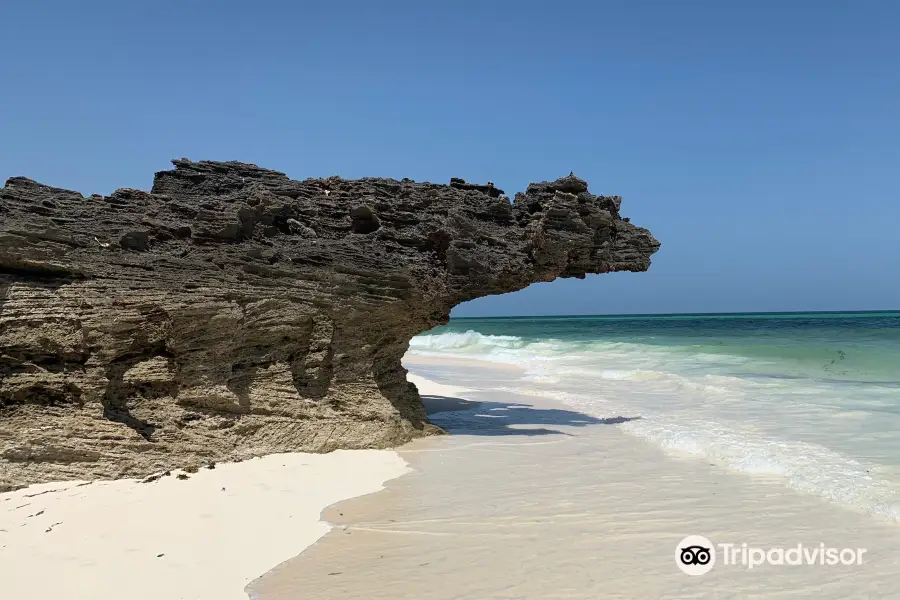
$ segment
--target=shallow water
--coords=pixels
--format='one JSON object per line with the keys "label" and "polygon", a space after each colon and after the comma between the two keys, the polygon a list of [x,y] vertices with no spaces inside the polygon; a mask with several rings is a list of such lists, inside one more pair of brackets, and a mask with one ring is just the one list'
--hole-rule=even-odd
{"label": "shallow water", "polygon": [[591,415],[641,417],[616,426],[673,454],[692,456],[750,474],[776,477],[791,488],[892,520],[900,520],[900,312],[867,313],[618,317],[459,319],[412,340],[410,354],[465,357],[520,365],[526,372],[525,379],[507,387],[507,391],[551,397]]}

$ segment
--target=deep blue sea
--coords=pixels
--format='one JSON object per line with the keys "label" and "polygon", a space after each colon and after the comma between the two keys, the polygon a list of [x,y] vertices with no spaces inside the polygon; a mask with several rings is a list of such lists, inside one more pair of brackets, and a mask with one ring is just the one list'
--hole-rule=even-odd
{"label": "deep blue sea", "polygon": [[551,317],[458,319],[412,339],[410,351],[417,354],[465,357],[520,365],[526,373],[518,392],[549,396],[596,416],[641,417],[618,427],[676,455],[704,460],[756,476],[776,477],[794,489],[900,521],[900,311],[896,312],[842,313]]}

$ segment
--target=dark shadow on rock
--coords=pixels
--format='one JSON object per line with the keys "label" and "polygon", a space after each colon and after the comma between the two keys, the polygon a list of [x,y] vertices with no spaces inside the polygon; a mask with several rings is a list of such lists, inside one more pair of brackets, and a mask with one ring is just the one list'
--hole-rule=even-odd
{"label": "dark shadow on rock", "polygon": [[[161,345],[157,344],[141,351],[138,351],[111,361],[106,372],[108,383],[102,400],[103,412],[103,418],[121,423],[132,429],[148,441],[153,441],[152,436],[156,429],[156,425],[134,416],[128,404],[129,397],[136,391],[135,386],[124,381],[124,375],[131,368],[140,362],[154,356],[163,356],[171,358]],[[174,394],[176,390],[171,386],[163,386],[161,393]]]}
{"label": "dark shadow on rock", "polygon": [[252,409],[252,405],[249,394],[250,388],[250,384],[254,368],[239,364],[232,366],[232,377],[227,380],[226,387],[235,394],[238,399],[239,404],[244,412],[249,413]]}
{"label": "dark shadow on rock", "polygon": [[8,291],[12,284],[12,280],[0,276],[0,314],[7,299]]}
{"label": "dark shadow on rock", "polygon": [[529,436],[553,434],[570,435],[559,429],[554,429],[548,426],[584,427],[594,425],[614,425],[642,418],[620,416],[605,418],[598,418],[573,410],[536,408],[527,404],[486,401],[480,402],[451,397],[431,395],[423,395],[422,400],[431,421],[450,433],[483,436],[505,436],[514,435]]}

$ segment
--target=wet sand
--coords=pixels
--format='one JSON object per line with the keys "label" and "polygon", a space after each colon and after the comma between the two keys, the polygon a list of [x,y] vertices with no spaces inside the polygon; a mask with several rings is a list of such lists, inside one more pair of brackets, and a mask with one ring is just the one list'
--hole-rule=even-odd
{"label": "wet sand", "polygon": [[[730,472],[696,459],[676,459],[617,429],[616,424],[641,415],[608,415],[600,420],[538,398],[491,391],[495,387],[517,384],[518,372],[486,363],[406,359],[434,420],[453,435],[421,440],[401,448],[400,454],[415,471],[388,483],[383,492],[346,501],[325,510],[322,517],[338,526],[296,558],[283,563],[247,587],[251,597],[266,600],[308,599],[423,600],[654,598],[900,598],[900,527],[828,504],[824,500],[794,492],[777,481]],[[761,548],[803,546],[867,549],[861,565],[764,565],[754,568],[718,563],[706,575],[690,577],[675,565],[675,547],[686,535],[702,535],[717,543],[747,544]]]}

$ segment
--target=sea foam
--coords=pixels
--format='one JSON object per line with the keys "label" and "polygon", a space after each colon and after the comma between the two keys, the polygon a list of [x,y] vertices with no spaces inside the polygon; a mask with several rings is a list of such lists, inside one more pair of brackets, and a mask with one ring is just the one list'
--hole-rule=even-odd
{"label": "sea foam", "polygon": [[889,476],[900,472],[900,443],[893,432],[898,424],[879,417],[879,412],[896,406],[896,388],[884,384],[829,381],[827,377],[779,377],[771,359],[710,352],[686,346],[583,339],[526,338],[512,335],[489,335],[473,331],[432,333],[413,338],[409,349],[412,353],[465,357],[519,365],[525,372],[521,387],[506,391],[551,397],[598,418],[613,416],[641,417],[618,425],[624,432],[643,439],[676,456],[703,459],[730,470],[754,476],[775,477],[797,491],[819,496],[834,503],[900,521],[900,477]]}

